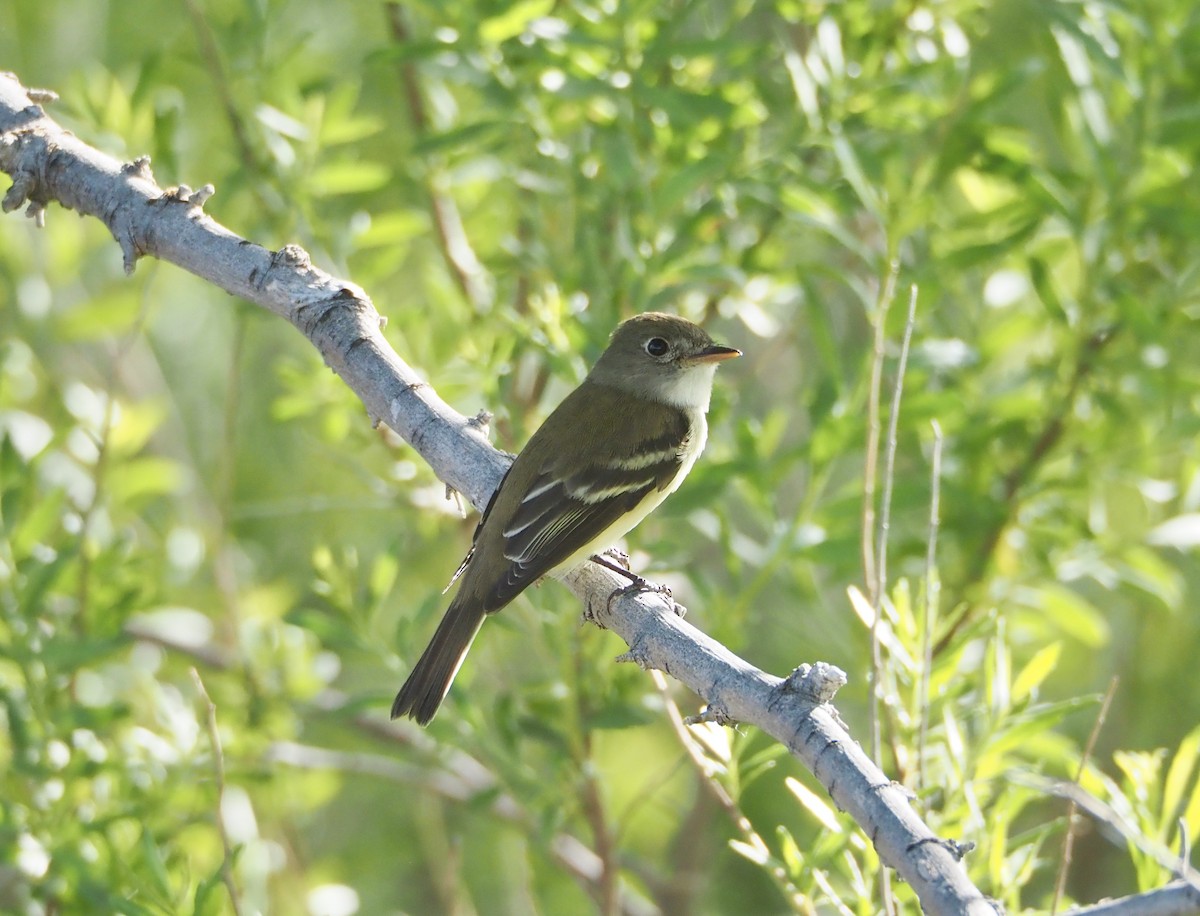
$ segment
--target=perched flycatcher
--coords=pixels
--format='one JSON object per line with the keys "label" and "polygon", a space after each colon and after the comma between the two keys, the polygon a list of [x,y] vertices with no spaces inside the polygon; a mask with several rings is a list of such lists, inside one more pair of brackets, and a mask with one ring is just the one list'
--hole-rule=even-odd
{"label": "perched flycatcher", "polygon": [[682,317],[650,312],[622,322],[588,376],[550,415],[513,462],[481,518],[471,549],[455,577],[463,581],[433,637],[395,699],[391,717],[410,716],[424,726],[434,717],[486,615],[500,610],[541,576],[567,572],[619,540],[681,484],[706,444],[706,416],[717,363],[742,355],[736,349],[717,345],[703,329]]}

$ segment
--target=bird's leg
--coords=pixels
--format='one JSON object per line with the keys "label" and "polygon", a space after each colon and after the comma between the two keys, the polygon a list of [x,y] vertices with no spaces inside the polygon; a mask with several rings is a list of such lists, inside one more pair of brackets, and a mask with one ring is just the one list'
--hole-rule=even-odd
{"label": "bird's leg", "polygon": [[[664,584],[653,584],[618,563],[613,562],[600,555],[593,555],[590,560],[630,580],[630,585],[616,590],[608,597],[607,608],[611,613],[611,604],[614,599],[633,592],[650,591],[664,596],[674,606],[670,587]],[[627,556],[621,554],[624,559],[628,560]]]}
{"label": "bird's leg", "polygon": [[627,554],[619,554],[614,558],[617,562],[607,559],[606,555],[596,555],[590,557],[591,561],[616,573],[631,581],[631,587],[635,587],[641,590],[647,590],[653,588],[648,581],[630,570]]}

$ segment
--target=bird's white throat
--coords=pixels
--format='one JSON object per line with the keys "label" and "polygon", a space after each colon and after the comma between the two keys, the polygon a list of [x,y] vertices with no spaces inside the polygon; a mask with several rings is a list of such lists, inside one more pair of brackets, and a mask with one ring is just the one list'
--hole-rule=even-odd
{"label": "bird's white throat", "polygon": [[717,363],[709,362],[690,366],[662,381],[657,392],[659,399],[665,403],[685,410],[706,413],[709,407]]}

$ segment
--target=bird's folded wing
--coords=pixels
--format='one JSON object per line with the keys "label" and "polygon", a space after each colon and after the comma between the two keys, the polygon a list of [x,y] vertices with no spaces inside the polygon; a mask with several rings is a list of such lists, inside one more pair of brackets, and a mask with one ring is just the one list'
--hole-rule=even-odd
{"label": "bird's folded wing", "polygon": [[[686,418],[655,430],[653,438],[639,443],[623,443],[631,447],[598,456],[581,468],[575,462],[549,461],[533,479],[504,531],[504,556],[511,562],[504,576],[494,584],[485,601],[488,606],[502,606],[535,580],[553,570],[608,531],[652,493],[668,487],[678,473],[689,433]],[[575,465],[574,471],[564,475],[563,464]],[[626,531],[627,527],[614,535],[614,540]]]}

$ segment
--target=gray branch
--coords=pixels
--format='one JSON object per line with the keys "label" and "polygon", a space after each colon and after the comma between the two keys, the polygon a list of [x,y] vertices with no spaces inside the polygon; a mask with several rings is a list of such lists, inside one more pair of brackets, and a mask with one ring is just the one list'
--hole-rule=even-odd
{"label": "gray branch", "polygon": [[1098,904],[1069,911],[1070,916],[1157,916],[1189,916],[1200,911],[1200,888],[1193,882],[1178,880],[1156,889],[1139,894],[1111,900]]}
{"label": "gray branch", "polygon": [[[453,411],[394,351],[380,332],[381,319],[364,291],[313,266],[304,250],[291,245],[273,252],[237,236],[202,212],[212,187],[160,189],[145,158],[124,164],[86,145],[50,120],[13,75],[0,74],[0,166],[14,181],[3,202],[5,212],[24,206],[40,222],[50,201],[104,221],[120,246],[129,272],[144,254],[175,264],[229,292],[280,315],[299,329],[364,403],[373,422],[384,422],[405,439],[448,486],[465,494],[476,507],[484,506],[510,460],[489,444],[478,423]],[[675,615],[668,600],[644,593],[608,600],[624,582],[593,563],[564,578],[597,623],[615,631],[631,646],[625,658],[670,674],[706,701],[705,720],[754,724],[782,742],[827,788],[835,802],[852,816],[875,845],[882,859],[913,887],[925,912],[937,914],[992,914],[996,909],[969,881],[959,861],[965,848],[936,836],[912,809],[905,790],[884,776],[845,729],[829,701],[846,676],[830,665],[804,666],[786,680],[763,673]],[[41,93],[36,101],[49,101],[53,94]]]}

